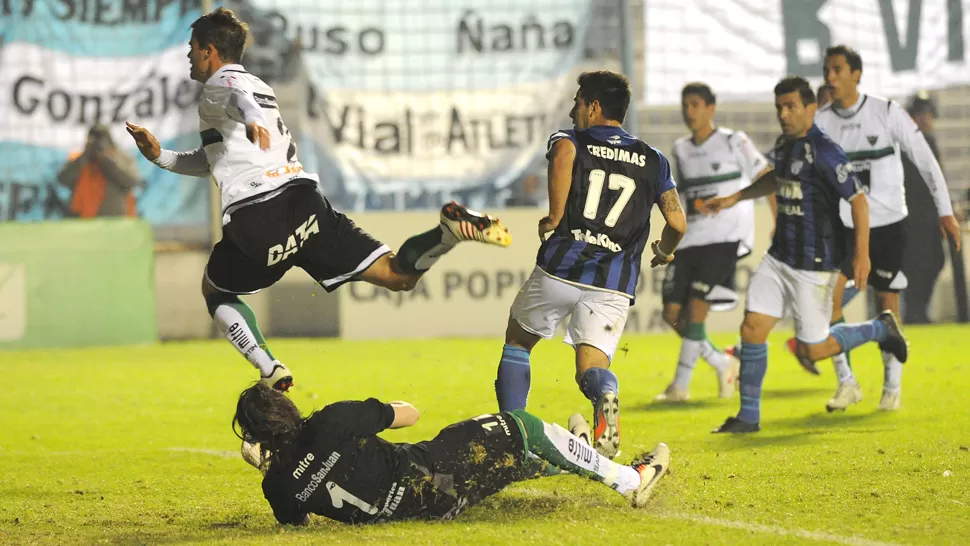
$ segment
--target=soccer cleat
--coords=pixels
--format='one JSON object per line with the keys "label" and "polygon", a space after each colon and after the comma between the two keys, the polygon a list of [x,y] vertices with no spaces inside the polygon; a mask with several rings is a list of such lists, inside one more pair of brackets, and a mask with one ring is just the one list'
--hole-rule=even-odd
{"label": "soccer cleat", "polygon": [[275,389],[284,392],[288,391],[294,384],[292,375],[286,366],[279,361],[275,359],[272,373],[268,376],[261,376],[261,381]]}
{"label": "soccer cleat", "polygon": [[724,353],[729,356],[735,357],[736,358],[740,358],[740,347],[735,345],[729,346],[724,349]]}
{"label": "soccer cleat", "polygon": [[832,398],[826,403],[826,409],[829,413],[836,411],[845,411],[848,406],[860,402],[863,398],[861,389],[857,381],[853,380],[852,381],[840,384]]}
{"label": "soccer cleat", "polygon": [[649,499],[652,492],[658,482],[666,473],[670,463],[670,449],[663,443],[659,443],[651,452],[641,455],[630,465],[640,474],[641,482],[636,490],[627,495],[633,507],[640,508],[644,507]]}
{"label": "soccer cleat", "polygon": [[677,403],[689,401],[689,390],[679,388],[672,382],[665,390],[665,391],[655,396],[653,400],[660,403]]}
{"label": "soccer cleat", "polygon": [[712,433],[734,433],[732,434],[759,432],[760,430],[760,423],[749,423],[741,420],[735,417],[729,417],[719,428],[712,431]]}
{"label": "soccer cleat", "polygon": [[442,207],[440,215],[440,225],[460,241],[474,241],[506,247],[511,244],[511,236],[508,229],[499,219],[489,215],[485,215],[467,208],[453,201]]}
{"label": "soccer cleat", "polygon": [[899,409],[901,404],[901,390],[890,391],[883,389],[882,396],[879,405],[879,409],[883,411],[894,411]]}
{"label": "soccer cleat", "polygon": [[618,454],[620,441],[619,408],[619,403],[616,393],[608,392],[598,398],[594,405],[594,422],[593,447],[603,456],[612,459]]}
{"label": "soccer cleat", "polygon": [[723,369],[715,369],[719,384],[719,398],[731,398],[736,392],[740,371],[740,360],[732,355],[727,355],[729,363],[727,367]]}
{"label": "soccer cleat", "polygon": [[245,461],[265,475],[269,468],[270,457],[268,451],[262,450],[260,443],[251,443],[243,440],[241,447],[241,455]]}
{"label": "soccer cleat", "polygon": [[574,413],[568,420],[568,431],[588,445],[592,445],[591,439],[592,435],[592,431],[587,420],[583,416],[581,413]]}
{"label": "soccer cleat", "polygon": [[885,310],[877,316],[876,320],[884,323],[887,327],[889,331],[887,339],[879,344],[880,349],[890,353],[901,363],[906,363],[908,356],[908,344],[903,334],[898,321],[891,310]]}
{"label": "soccer cleat", "polygon": [[786,345],[789,350],[795,357],[804,370],[816,376],[820,375],[820,372],[815,363],[808,359],[798,356],[797,351],[797,342],[795,338],[791,338],[787,340]]}

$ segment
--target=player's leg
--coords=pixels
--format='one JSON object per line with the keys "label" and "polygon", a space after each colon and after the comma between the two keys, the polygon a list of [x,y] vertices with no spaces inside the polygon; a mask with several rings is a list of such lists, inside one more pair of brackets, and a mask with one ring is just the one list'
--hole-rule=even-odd
{"label": "player's leg", "polygon": [[[690,282],[689,275],[691,268],[693,249],[687,247],[676,254],[674,260],[666,266],[665,276],[662,287],[662,300],[664,305],[662,313],[663,320],[682,338],[682,354],[690,321],[690,309],[689,294]],[[689,376],[686,385],[678,385],[677,378],[682,376],[681,365],[679,361],[675,370],[675,378],[663,392],[654,397],[655,402],[682,402],[689,399]]]}
{"label": "player's leg", "polygon": [[630,300],[622,295],[595,289],[582,289],[581,297],[572,309],[571,316],[567,326],[567,339],[575,347],[576,365],[576,379],[581,391],[593,404],[594,430],[593,445],[600,453],[612,459],[618,454],[620,439],[619,414],[619,391],[618,378],[610,368],[611,363],[626,323]]}
{"label": "player's leg", "polygon": [[[871,230],[870,243],[870,253],[872,265],[872,273],[869,278],[876,295],[876,300],[880,310],[891,312],[901,327],[900,292],[908,287],[908,282],[902,269],[902,265],[906,238],[905,223],[901,221],[890,225],[877,227]],[[879,408],[885,411],[894,411],[900,407],[901,396],[902,362],[882,343],[880,347],[884,368],[884,382]]]}
{"label": "player's leg", "polygon": [[740,408],[735,417],[729,417],[714,433],[739,433],[756,432],[760,430],[760,409],[762,386],[767,367],[767,337],[777,322],[784,316],[787,305],[787,292],[784,282],[782,269],[785,265],[767,254],[752,276],[748,287],[745,316],[740,329],[741,340],[740,357],[740,373],[738,382],[740,393]]}
{"label": "player's leg", "polygon": [[505,340],[495,382],[496,395],[500,411],[525,409],[531,384],[530,353],[540,338],[551,339],[559,325],[581,296],[581,289],[550,276],[536,267],[518,292],[511,306]]}
{"label": "player's leg", "polygon": [[570,473],[586,477],[604,484],[627,498],[636,506],[644,505],[657,482],[666,472],[669,466],[670,452],[665,444],[660,444],[651,452],[635,458],[633,465],[621,465],[599,454],[581,439],[558,425],[546,423],[537,417],[523,410],[510,412],[520,429],[526,444],[527,451],[554,466]]}
{"label": "player's leg", "polygon": [[[261,380],[279,390],[287,390],[293,383],[292,373],[272,355],[260,330],[252,309],[238,297],[242,294],[252,294],[270,286],[280,279],[290,266],[290,262],[282,260],[271,266],[258,262],[251,256],[254,252],[266,256],[270,244],[261,244],[260,236],[253,236],[253,231],[266,231],[265,235],[286,240],[286,227],[273,219],[263,223],[255,223],[254,218],[261,214],[271,217],[276,206],[270,201],[242,209],[232,214],[232,220],[224,229],[223,238],[214,247],[207,264],[202,282],[202,292],[208,311],[220,330],[234,347],[260,372]],[[261,248],[247,251],[241,248],[241,244]]]}
{"label": "player's leg", "polygon": [[409,290],[414,287],[421,275],[428,271],[441,257],[463,241],[472,241],[506,247],[511,243],[511,237],[507,229],[497,218],[479,213],[453,202],[442,206],[439,225],[423,233],[413,236],[405,241],[396,255],[392,254],[383,256],[369,268],[359,275],[362,280],[393,290]]}
{"label": "player's leg", "polygon": [[[849,352],[840,352],[832,357],[833,366],[838,383],[836,391],[826,404],[827,411],[843,411],[849,406],[862,401],[862,392],[852,369]],[[848,287],[848,279],[845,272],[841,271],[837,274],[836,282],[833,288],[832,311],[830,319],[830,327],[845,323],[843,309],[846,302],[845,294],[852,289]],[[847,270],[851,275],[851,263],[847,263]],[[798,355],[797,343],[793,348],[793,352]],[[810,361],[806,358],[798,358],[804,361]]]}

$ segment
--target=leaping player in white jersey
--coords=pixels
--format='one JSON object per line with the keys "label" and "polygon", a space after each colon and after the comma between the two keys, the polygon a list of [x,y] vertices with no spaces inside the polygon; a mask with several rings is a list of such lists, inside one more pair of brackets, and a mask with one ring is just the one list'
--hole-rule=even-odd
{"label": "leaping player in white jersey", "polygon": [[[715,197],[732,195],[763,176],[773,176],[772,167],[743,132],[715,126],[716,96],[707,84],[692,81],[682,89],[682,111],[684,122],[692,134],[675,140],[673,154],[680,193],[687,215],[687,230],[675,258],[668,266],[663,285],[664,320],[683,338],[674,381],[653,400],[660,402],[683,402],[689,400],[689,386],[697,359],[702,358],[714,368],[718,379],[720,398],[732,397],[736,390],[740,362],[735,356],[719,351],[706,337],[705,322],[713,301],[730,301],[736,304],[737,296],[731,288],[737,260],[751,253],[754,242],[754,201],[747,200],[714,216],[702,215],[694,203]],[[775,201],[772,194],[768,199],[774,208]]]}
{"label": "leaping player in white jersey", "polygon": [[181,174],[202,177],[212,176],[221,191],[223,237],[212,250],[202,282],[202,291],[210,314],[238,351],[259,371],[263,382],[284,392],[294,383],[291,372],[270,353],[250,307],[238,297],[243,294],[253,294],[276,283],[293,265],[304,269],[329,292],[346,282],[361,280],[396,291],[412,289],[425,271],[460,241],[472,241],[507,246],[511,240],[508,230],[495,218],[478,214],[452,202],[441,209],[439,226],[405,241],[397,255],[334,209],[318,189],[318,175],[306,172],[296,156],[296,148],[280,115],[272,88],[240,66],[249,27],[228,10],[220,8],[193,22],[190,48],[191,78],[204,84],[199,107],[202,146],[195,150],[180,153],[161,149],[157,139],[146,129],[128,122],[128,129],[142,154],[159,167]]}
{"label": "leaping player in white jersey", "polygon": [[[899,318],[899,292],[908,285],[902,270],[905,231],[903,221],[908,214],[905,197],[903,168],[900,151],[905,152],[919,170],[935,201],[939,213],[941,232],[951,237],[959,249],[960,236],[943,173],[922,133],[903,108],[893,101],[858,92],[862,71],[862,59],[858,52],[844,45],[827,48],[825,59],[825,78],[833,93],[833,103],[817,112],[816,124],[844,149],[867,193],[870,219],[870,249],[871,271],[868,282],[875,290],[879,309],[889,309]],[[844,410],[862,399],[861,389],[851,369],[847,352],[832,358],[840,386],[826,406],[828,411]],[[900,407],[902,364],[883,348],[882,354],[885,370],[883,390],[879,408],[890,412]],[[834,292],[833,324],[843,322],[842,307],[852,296],[842,299],[848,280],[852,275],[851,263],[845,263]],[[852,220],[848,204],[843,202],[840,211],[841,220],[850,233],[845,239],[851,244]]]}

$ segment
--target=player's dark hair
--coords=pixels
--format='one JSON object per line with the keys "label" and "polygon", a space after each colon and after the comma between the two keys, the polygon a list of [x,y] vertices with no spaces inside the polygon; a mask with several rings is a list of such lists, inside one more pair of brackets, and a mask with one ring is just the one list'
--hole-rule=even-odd
{"label": "player's dark hair", "polygon": [[242,392],[238,400],[236,411],[232,424],[234,432],[238,426],[240,430],[237,434],[240,438],[251,443],[259,443],[263,449],[269,450],[276,459],[285,458],[288,448],[297,437],[305,421],[296,405],[282,393],[259,381]]}
{"label": "player's dark hair", "polygon": [[682,99],[686,98],[689,95],[698,95],[707,105],[716,104],[716,96],[708,85],[701,82],[692,82],[685,85],[682,90]]}
{"label": "player's dark hair", "polygon": [[606,119],[623,122],[631,101],[631,90],[627,78],[622,74],[612,71],[602,70],[581,73],[578,78],[579,90],[578,94],[586,104],[598,101]]}
{"label": "player's dark hair", "polygon": [[825,59],[835,55],[842,55],[845,59],[851,71],[862,71],[863,67],[862,59],[859,53],[854,49],[845,45],[837,45],[826,48]]}
{"label": "player's dark hair", "polygon": [[238,63],[242,60],[248,32],[248,25],[237,18],[231,10],[224,8],[220,8],[202,16],[192,23],[192,38],[196,40],[201,48],[205,48],[211,45],[217,50],[222,61],[232,63]]}
{"label": "player's dark hair", "polygon": [[774,88],[774,93],[776,97],[794,92],[798,92],[804,106],[815,103],[816,101],[814,92],[809,82],[805,79],[799,76],[788,76],[780,81]]}
{"label": "player's dark hair", "polygon": [[816,98],[817,98],[821,97],[822,93],[827,91],[831,92],[832,91],[832,87],[828,84],[827,83],[823,83],[817,88],[816,93]]}

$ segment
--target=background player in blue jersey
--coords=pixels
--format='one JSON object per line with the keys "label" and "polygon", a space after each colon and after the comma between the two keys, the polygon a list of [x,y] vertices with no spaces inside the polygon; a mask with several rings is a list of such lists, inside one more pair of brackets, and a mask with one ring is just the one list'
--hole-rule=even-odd
{"label": "background player in blue jersey", "polygon": [[861,186],[844,151],[814,124],[816,109],[814,92],[805,79],[793,76],[784,79],[774,88],[777,116],[785,137],[774,150],[776,177],[763,177],[750,186],[730,196],[703,201],[698,208],[708,213],[715,213],[741,201],[776,193],[778,213],[775,232],[769,250],[750,281],[744,321],[741,327],[740,380],[741,407],[736,417],[729,417],[716,432],[742,433],[760,431],[761,389],[767,366],[767,335],[788,310],[794,316],[798,356],[813,361],[823,359],[871,341],[879,342],[903,363],[907,358],[907,345],[895,316],[888,310],[869,322],[829,326],[833,288],[847,247],[839,214],[839,202],[842,198],[850,203],[855,226],[854,255],[852,259],[855,283],[864,290],[870,268],[869,255],[868,205]]}
{"label": "background player in blue jersey", "polygon": [[643,252],[649,236],[651,208],[657,203],[667,223],[659,240],[653,243],[652,267],[669,263],[686,229],[686,221],[666,156],[621,128],[631,97],[630,85],[623,75],[608,71],[586,72],[578,78],[579,86],[570,115],[576,128],[553,133],[548,144],[549,214],[539,221],[538,231],[541,241],[535,270],[521,288],[511,307],[504,347],[495,385],[500,411],[525,409],[530,386],[530,352],[540,338],[550,339],[568,315],[567,342],[576,348],[576,382],[594,407],[593,444],[601,454],[613,458],[619,449],[618,378],[609,368],[635,295]]}

